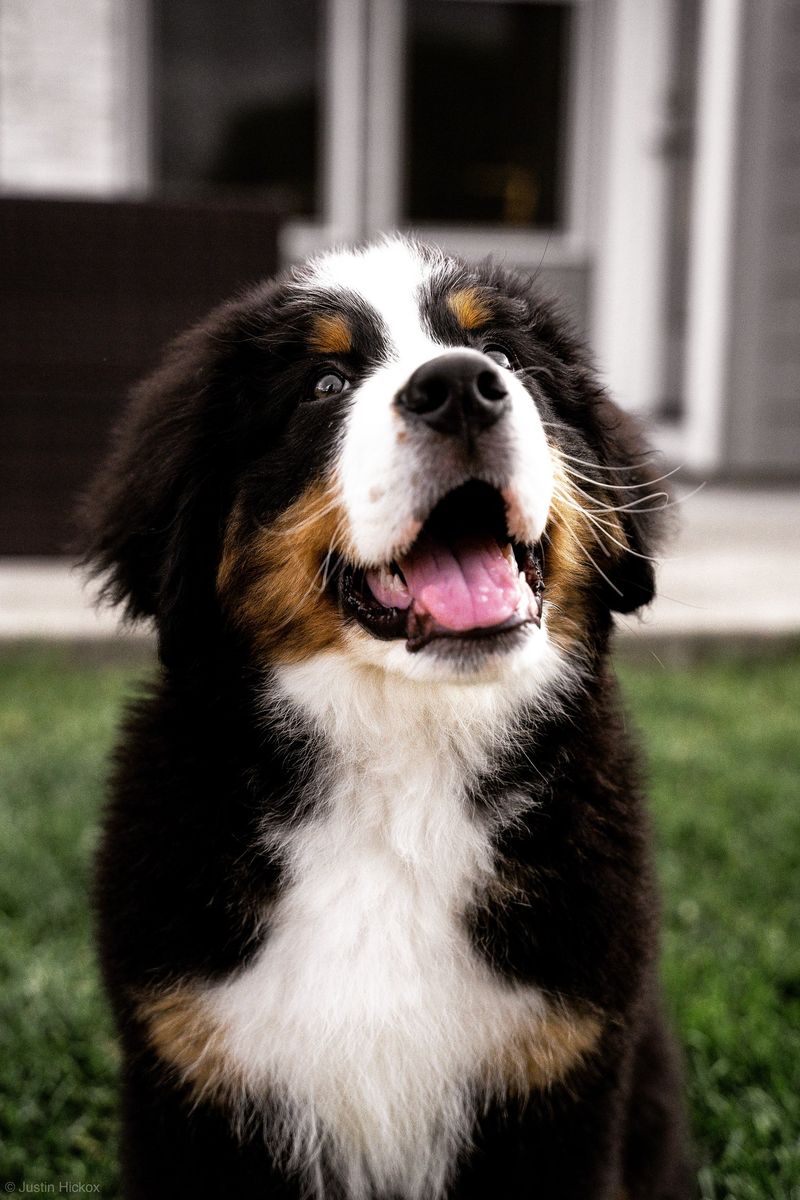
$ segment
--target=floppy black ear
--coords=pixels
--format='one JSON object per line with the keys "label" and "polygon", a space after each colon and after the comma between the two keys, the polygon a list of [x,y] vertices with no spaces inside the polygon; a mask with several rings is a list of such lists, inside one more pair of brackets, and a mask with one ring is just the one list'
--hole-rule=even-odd
{"label": "floppy black ear", "polygon": [[81,505],[78,518],[83,534],[82,563],[103,580],[103,597],[125,605],[129,618],[154,618],[163,652],[178,627],[185,638],[195,636],[215,611],[214,586],[224,512],[226,486],[225,433],[232,420],[241,373],[237,360],[244,352],[236,305],[229,305],[173,343],[161,367],[137,388],[115,433],[112,451]]}
{"label": "floppy black ear", "polygon": [[663,474],[648,445],[638,421],[616,405],[599,385],[596,373],[585,348],[572,332],[570,322],[561,315],[558,305],[541,306],[536,302],[533,321],[539,341],[550,357],[539,356],[548,370],[540,382],[542,389],[553,397],[557,411],[565,409],[592,445],[603,468],[603,483],[607,485],[607,503],[617,505],[623,536],[620,540],[629,547],[613,567],[603,566],[602,598],[609,608],[620,613],[631,612],[650,603],[656,590],[653,557],[661,543],[664,530],[664,488],[658,477]]}
{"label": "floppy black ear", "polygon": [[653,559],[663,539],[665,529],[664,510],[667,501],[658,461],[649,449],[638,422],[604,397],[598,414],[602,461],[608,466],[607,479],[620,490],[609,489],[609,500],[619,506],[617,514],[628,549],[612,569],[606,570],[610,580],[604,584],[606,604],[614,611],[627,614],[650,603],[655,595],[655,572]]}

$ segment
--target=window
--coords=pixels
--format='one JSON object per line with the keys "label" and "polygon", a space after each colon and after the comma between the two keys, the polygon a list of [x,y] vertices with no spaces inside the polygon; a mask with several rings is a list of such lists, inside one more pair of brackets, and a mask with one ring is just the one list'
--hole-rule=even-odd
{"label": "window", "polygon": [[319,150],[321,0],[312,0],[154,0],[153,9],[155,141],[155,172],[160,191],[204,187],[246,190],[292,216],[315,216],[320,209]]}
{"label": "window", "polygon": [[567,4],[465,0],[410,0],[407,61],[406,210],[411,222],[462,223],[524,227],[557,228],[565,223],[564,191],[570,10]]}

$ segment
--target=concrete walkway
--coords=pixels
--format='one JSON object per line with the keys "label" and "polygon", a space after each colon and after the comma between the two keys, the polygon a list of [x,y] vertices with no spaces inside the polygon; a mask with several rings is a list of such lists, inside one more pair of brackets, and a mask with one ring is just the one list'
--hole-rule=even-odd
{"label": "concrete walkway", "polygon": [[695,493],[678,491],[673,511],[677,529],[661,560],[658,575],[658,599],[640,618],[626,618],[632,636],[677,637],[756,637],[800,634],[800,489],[772,490],[708,486]]}
{"label": "concrete walkway", "polygon": [[[660,596],[643,617],[630,616],[620,620],[620,638],[632,646],[697,640],[734,640],[800,636],[800,491],[709,486],[694,494],[677,492],[674,512],[680,526],[660,565]],[[0,559],[0,639],[42,638],[63,640],[116,639],[122,651],[148,637],[148,631],[122,632],[115,612],[94,607],[95,588],[86,585],[67,563],[58,560]]]}

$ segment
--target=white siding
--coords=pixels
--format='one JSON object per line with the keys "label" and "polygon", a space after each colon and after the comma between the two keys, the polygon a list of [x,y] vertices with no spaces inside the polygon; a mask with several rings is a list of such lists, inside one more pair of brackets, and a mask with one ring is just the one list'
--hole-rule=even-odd
{"label": "white siding", "polygon": [[147,91],[146,0],[2,0],[0,7],[0,187],[7,191],[36,193],[87,194],[113,193],[143,186],[147,176]]}
{"label": "white siding", "polygon": [[730,407],[725,450],[726,465],[755,469],[796,469],[800,464],[800,0],[759,0],[758,4],[748,5],[742,80],[740,159],[739,163],[729,385]]}

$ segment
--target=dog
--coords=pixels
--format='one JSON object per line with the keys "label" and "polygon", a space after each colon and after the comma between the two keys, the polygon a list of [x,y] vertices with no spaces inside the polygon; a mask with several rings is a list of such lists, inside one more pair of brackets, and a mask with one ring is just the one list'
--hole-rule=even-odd
{"label": "dog", "polygon": [[123,1052],[123,1177],[128,1200],[251,1196],[348,1200],[682,1200],[693,1193],[675,1053],[662,1015],[657,980],[658,912],[639,771],[608,660],[613,612],[633,612],[651,601],[664,495],[638,429],[609,399],[565,321],[525,278],[493,263],[473,266],[398,236],[323,255],[229,301],[174,343],[160,369],[136,391],[84,510],[86,559],[131,619],[151,618],[157,631],[161,673],[150,691],[131,705],[120,739],[97,867],[100,955]]}

